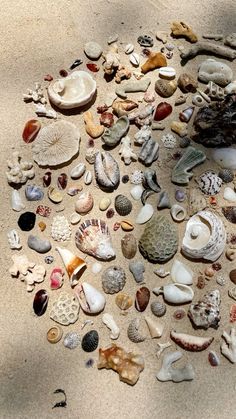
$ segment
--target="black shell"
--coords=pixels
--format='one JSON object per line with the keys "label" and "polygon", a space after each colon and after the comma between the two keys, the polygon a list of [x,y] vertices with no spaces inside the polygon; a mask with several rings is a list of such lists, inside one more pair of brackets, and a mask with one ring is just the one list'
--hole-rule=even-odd
{"label": "black shell", "polygon": [[228,183],[232,181],[233,181],[234,177],[234,174],[232,170],[228,169],[221,169],[218,174],[218,176],[222,179],[224,183]]}
{"label": "black shell", "polygon": [[48,301],[48,295],[46,290],[42,289],[36,292],[33,303],[33,307],[34,311],[37,316],[42,316],[45,312],[47,307]]}
{"label": "black shell", "polygon": [[91,352],[95,350],[98,346],[99,339],[98,332],[95,330],[91,330],[83,336],[82,343],[81,342],[82,349],[86,352]]}

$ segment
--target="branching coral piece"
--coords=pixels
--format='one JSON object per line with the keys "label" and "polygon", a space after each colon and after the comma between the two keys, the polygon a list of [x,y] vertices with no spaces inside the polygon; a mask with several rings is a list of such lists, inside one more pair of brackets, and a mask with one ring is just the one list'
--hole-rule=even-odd
{"label": "branching coral piece", "polygon": [[110,75],[112,75],[120,66],[120,56],[118,52],[118,48],[117,44],[115,44],[111,46],[109,50],[106,54],[103,54],[103,57],[105,61],[103,64],[103,67],[105,74]]}
{"label": "branching coral piece", "polygon": [[197,42],[198,39],[196,35],[190,26],[183,22],[178,22],[174,21],[176,22],[172,22],[171,29],[171,34],[177,37],[183,37],[193,43]]}
{"label": "branching coral piece", "polygon": [[35,283],[39,283],[43,281],[45,276],[46,272],[45,268],[41,265],[37,265],[33,262],[30,262],[27,257],[27,256],[23,254],[24,255],[14,255],[12,256],[13,264],[9,269],[9,273],[14,277],[18,277],[20,280],[25,282],[27,286],[26,291],[31,292],[34,288]]}
{"label": "branching coral piece", "polygon": [[55,110],[51,109],[47,109],[45,105],[38,103],[40,104],[36,104],[35,109],[35,113],[39,116],[41,116],[49,118],[57,119],[57,114]]}
{"label": "branching coral piece", "polygon": [[235,328],[231,328],[230,332],[230,336],[225,330],[222,335],[226,342],[223,342],[221,345],[221,351],[222,353],[230,362],[235,363],[236,363],[236,332]]}
{"label": "branching coral piece", "polygon": [[170,353],[169,353],[165,355],[162,362],[162,366],[158,373],[156,377],[160,381],[170,381],[177,382],[193,380],[195,375],[194,372],[193,368],[191,364],[187,364],[184,366],[180,368],[173,368],[172,364],[181,358],[182,358],[182,353],[178,351]]}
{"label": "branching coral piece", "polygon": [[32,163],[27,161],[21,161],[21,157],[19,155],[19,151],[18,153],[17,151],[13,153],[12,159],[7,161],[7,165],[10,170],[6,172],[7,179],[9,184],[13,183],[16,184],[21,184],[26,183],[28,179],[32,179],[35,175],[35,173],[34,168]]}
{"label": "branching coral piece", "polygon": [[39,103],[43,104],[46,104],[47,102],[46,98],[44,97],[43,90],[41,87],[41,83],[37,82],[35,84],[35,90],[27,89],[27,93],[25,94],[23,94],[23,99],[25,102],[32,101],[35,103],[41,102]]}
{"label": "branching coral piece", "polygon": [[180,57],[184,60],[193,59],[196,55],[208,53],[228,59],[233,60],[236,58],[236,51],[224,46],[212,43],[204,42],[198,42],[198,43],[190,48],[185,52],[181,52]]}
{"label": "branching coral piece", "polygon": [[130,164],[132,160],[137,160],[137,155],[132,151],[131,146],[131,141],[129,136],[125,136],[121,141],[122,146],[121,147],[119,151],[119,153],[124,161],[125,164],[128,165]]}

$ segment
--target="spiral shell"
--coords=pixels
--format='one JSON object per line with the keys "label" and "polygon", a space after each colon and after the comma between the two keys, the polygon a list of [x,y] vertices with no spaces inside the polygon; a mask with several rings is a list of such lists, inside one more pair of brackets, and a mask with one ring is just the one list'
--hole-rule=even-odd
{"label": "spiral shell", "polygon": [[109,266],[104,272],[102,276],[102,286],[105,293],[109,294],[113,294],[118,292],[122,290],[125,284],[126,280],[126,276],[125,272],[121,267],[117,266]]}
{"label": "spiral shell", "polygon": [[155,301],[151,303],[151,310],[154,315],[158,317],[162,317],[166,312],[166,306],[163,302],[157,301]]}
{"label": "spiral shell", "polygon": [[131,212],[132,208],[132,204],[130,200],[125,196],[121,194],[115,197],[115,208],[118,214],[122,216],[126,216],[127,215]]}

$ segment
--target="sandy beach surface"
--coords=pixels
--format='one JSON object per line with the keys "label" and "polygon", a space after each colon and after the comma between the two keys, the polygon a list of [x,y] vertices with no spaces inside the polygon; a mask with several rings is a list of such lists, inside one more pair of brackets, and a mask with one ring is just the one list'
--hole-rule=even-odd
{"label": "sandy beach surface", "polygon": [[[236,418],[236,367],[220,354],[221,335],[224,330],[230,331],[229,311],[234,301],[227,296],[231,283],[227,275],[236,263],[227,261],[224,253],[220,258],[227,281],[225,287],[220,287],[213,278],[202,291],[196,288],[197,276],[207,264],[188,262],[195,273],[194,281],[195,301],[207,291],[215,288],[220,289],[222,298],[220,326],[217,330],[198,331],[201,336],[214,336],[214,341],[210,348],[220,356],[221,365],[213,369],[208,362],[208,350],[197,353],[182,351],[184,355],[179,365],[191,362],[195,371],[195,379],[190,382],[175,383],[169,382],[161,383],[155,378],[162,361],[156,357],[158,339],[149,338],[138,344],[132,343],[127,337],[127,326],[134,316],[144,317],[133,308],[126,316],[122,316],[116,304],[114,295],[106,295],[107,302],[105,311],[112,314],[119,325],[121,332],[117,343],[127,350],[142,354],[145,360],[145,368],[135,386],[130,386],[122,382],[113,370],[97,370],[98,350],[90,354],[84,352],[80,347],[70,350],[64,347],[62,341],[54,345],[47,342],[46,337],[47,330],[55,323],[48,317],[52,305],[62,290],[50,291],[49,278],[52,267],[63,266],[60,257],[55,250],[57,243],[52,240],[52,254],[55,258],[53,265],[45,265],[44,256],[29,249],[27,245],[28,233],[19,230],[17,223],[20,214],[11,209],[11,189],[6,180],[7,161],[17,149],[25,159],[32,161],[31,145],[23,143],[22,131],[26,121],[35,117],[33,103],[24,103],[21,96],[38,81],[47,86],[43,79],[48,73],[57,78],[61,69],[68,69],[75,59],[80,58],[84,61],[80,68],[86,70],[87,59],[82,49],[87,41],[96,40],[106,51],[108,36],[118,33],[118,45],[124,64],[130,64],[122,49],[128,43],[134,43],[136,52],[142,51],[137,42],[138,35],[148,34],[154,38],[154,50],[163,46],[155,37],[157,29],[169,32],[172,20],[182,20],[192,26],[200,38],[205,33],[222,33],[226,35],[235,31],[236,9],[234,0],[215,1],[211,0],[207,2],[190,0],[175,1],[105,0],[10,1],[2,0],[0,18],[1,35],[0,44],[1,55],[0,66],[1,154],[1,232],[1,274],[0,333],[1,339],[0,374],[0,419],[46,419],[57,418],[80,419],[166,419],[211,419]],[[9,249],[7,234],[11,228],[18,228],[23,248],[18,253],[27,254],[29,259],[44,265],[47,270],[45,282],[37,284],[33,293],[27,293],[25,284],[10,275],[8,270],[12,264],[11,256],[18,251]],[[122,219],[116,214],[112,219],[106,220],[112,234],[116,256],[115,264],[125,267],[127,278],[124,291],[133,297],[138,287],[128,269],[129,260],[123,257],[119,243],[125,233],[120,229],[116,232],[112,231],[113,223]],[[63,171],[69,174],[70,169],[77,163],[84,160],[88,136],[85,131],[82,113],[76,111],[58,115],[79,127],[81,134],[80,154],[70,165],[52,171],[52,185],[56,185],[57,176]],[[93,317],[94,325],[81,329],[82,322],[89,317],[81,311],[78,320],[75,324],[63,328],[64,334],[70,331],[77,331],[81,337],[92,328],[98,330],[100,341],[98,346],[104,348],[110,344],[109,331],[101,321],[102,314]],[[167,150],[160,146],[159,162],[154,164],[162,188],[168,191],[173,200],[176,187],[169,181],[173,160],[166,164]],[[180,323],[172,318],[175,307],[168,305],[166,314],[162,319],[164,330],[161,342],[167,342],[171,328],[190,334],[195,332],[187,316]],[[99,59],[100,71],[93,74],[97,84],[97,98],[91,109],[96,116],[96,106],[102,105],[107,91],[114,91],[116,82],[107,83],[103,78],[102,59]],[[35,315],[32,306],[34,293],[41,288],[45,288],[50,296],[46,313],[41,318]],[[142,260],[145,264],[146,285],[150,290],[169,281],[156,276],[153,272],[155,266],[145,261],[138,252],[134,260]],[[96,204],[90,214],[81,218],[105,217],[99,209],[98,202],[105,195],[96,185],[95,178],[92,184],[83,188],[92,192]],[[94,259],[90,256],[86,256],[88,267],[82,278],[102,291],[101,274],[94,275],[91,270]],[[54,208],[51,217],[46,220],[47,228],[42,234],[36,222],[33,234],[50,239],[50,225],[57,207],[49,201],[45,190],[44,204]],[[190,46],[184,39],[170,40],[176,46],[173,58],[167,63],[176,69],[177,75],[182,71],[177,45]],[[122,176],[143,167],[138,161],[126,167],[118,155],[119,145],[111,153],[117,158]],[[198,66],[207,56],[200,55],[186,63],[185,69],[196,78]],[[76,198],[63,193],[64,216],[69,217],[73,211]],[[67,408],[51,408],[60,399],[60,395],[53,394],[57,388],[65,390],[67,397]],[[130,184],[120,183],[119,188],[110,194],[113,207],[115,197],[119,192],[129,196]],[[74,235],[77,227],[72,225],[72,238],[64,246],[83,257],[84,255],[75,248]],[[42,185],[42,176],[46,171],[35,164],[35,180],[27,182]],[[195,176],[208,168],[218,169],[210,158],[204,164],[194,169]],[[35,211],[38,203],[25,201],[23,185],[20,192],[28,211]],[[142,205],[133,201],[133,210],[127,219],[134,220]],[[135,226],[133,233],[138,240],[141,235],[144,226]],[[165,123],[167,133],[169,121],[177,119],[179,110],[175,108],[171,117]],[[178,225],[180,251],[185,223]],[[66,274],[62,291],[72,293]],[[221,60],[230,64],[236,79],[236,62]],[[85,362],[92,357],[95,364],[90,368],[86,368]],[[154,137],[158,142],[163,134],[159,131],[154,131]],[[138,129],[133,124],[130,130],[131,139]],[[153,88],[157,77],[154,71],[151,75]],[[95,146],[101,150],[101,139],[96,139]],[[227,231],[233,231],[234,225],[227,223]],[[148,202],[156,204],[156,196],[152,196]],[[41,118],[43,126],[50,123],[46,118]],[[103,270],[113,263],[102,262]],[[222,193],[218,198],[219,206],[223,203]],[[166,270],[171,267],[173,259],[165,265]],[[180,348],[172,342],[171,351]],[[140,93],[132,96],[136,98],[142,97]],[[175,98],[169,98],[169,102],[173,104]],[[152,316],[149,305],[147,314]],[[157,299],[152,293],[151,301]]]}

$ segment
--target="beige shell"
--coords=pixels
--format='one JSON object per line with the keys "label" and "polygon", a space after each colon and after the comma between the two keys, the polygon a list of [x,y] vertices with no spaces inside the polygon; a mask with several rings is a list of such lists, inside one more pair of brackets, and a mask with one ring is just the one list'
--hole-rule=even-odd
{"label": "beige shell", "polygon": [[92,209],[94,202],[93,198],[90,192],[85,192],[81,194],[80,194],[78,198],[75,203],[75,211],[79,213],[80,214],[86,214]]}
{"label": "beige shell", "polygon": [[124,293],[120,293],[116,295],[115,301],[118,307],[122,310],[127,310],[133,305],[133,301],[131,297],[128,294]]}
{"label": "beige shell", "polygon": [[48,196],[51,201],[55,203],[59,203],[62,202],[63,198],[63,196],[61,192],[56,188],[53,187],[49,187],[48,192]]}
{"label": "beige shell", "polygon": [[137,241],[135,237],[132,233],[128,233],[122,238],[121,242],[121,246],[122,252],[124,257],[128,259],[132,259],[135,255],[137,251]]}
{"label": "beige shell", "polygon": [[155,90],[160,96],[165,97],[169,97],[173,95],[177,88],[177,82],[174,80],[169,81],[165,79],[161,79],[161,78],[157,80],[155,84]]}

